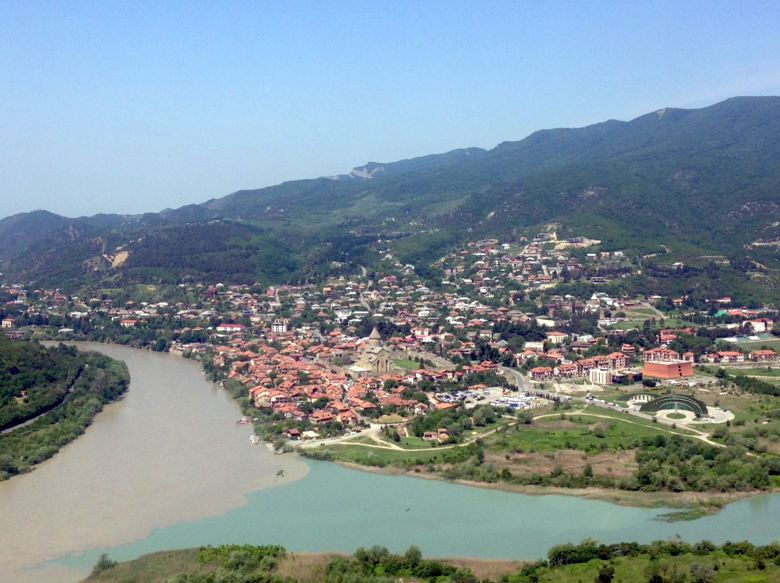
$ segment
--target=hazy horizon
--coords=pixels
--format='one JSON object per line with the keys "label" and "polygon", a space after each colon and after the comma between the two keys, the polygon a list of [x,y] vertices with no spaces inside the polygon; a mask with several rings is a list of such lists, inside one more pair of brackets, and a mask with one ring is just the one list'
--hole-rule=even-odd
{"label": "hazy horizon", "polygon": [[541,4],[440,2],[366,5],[357,2],[261,4],[239,1],[219,4],[160,5],[147,2],[126,5],[84,1],[65,5],[20,3],[7,6],[0,27],[0,105],[5,113],[0,141],[0,217],[42,209],[73,218],[101,213],[138,214],[200,203],[240,190],[262,188],[287,181],[342,174],[370,161],[389,162],[470,147],[489,149],[504,141],[517,141],[541,129],[585,126],[611,119],[628,120],[665,107],[701,108],[735,96],[780,95],[780,5],[759,0],[738,8],[726,2],[655,3],[646,5],[602,1],[588,4],[558,1]]}

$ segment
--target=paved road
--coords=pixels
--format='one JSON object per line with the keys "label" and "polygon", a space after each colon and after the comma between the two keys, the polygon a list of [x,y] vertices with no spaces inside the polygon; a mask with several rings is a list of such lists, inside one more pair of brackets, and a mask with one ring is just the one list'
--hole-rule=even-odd
{"label": "paved road", "polygon": [[510,375],[514,379],[515,383],[520,391],[539,390],[531,386],[522,374],[515,370],[510,368],[505,367],[501,367],[501,371]]}

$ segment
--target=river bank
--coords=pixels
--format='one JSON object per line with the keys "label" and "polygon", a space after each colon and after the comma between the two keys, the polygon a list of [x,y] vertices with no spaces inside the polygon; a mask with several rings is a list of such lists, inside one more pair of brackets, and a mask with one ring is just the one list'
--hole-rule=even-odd
{"label": "river bank", "polygon": [[[760,544],[776,539],[776,517],[780,515],[780,496],[759,496],[731,505],[716,515],[671,526],[657,519],[661,511],[613,505],[564,492],[531,498],[484,487],[465,487],[439,479],[409,480],[383,472],[352,471],[332,463],[305,462],[291,455],[274,456],[264,447],[250,445],[251,426],[235,424],[239,406],[219,387],[205,380],[196,362],[158,353],[99,343],[94,349],[118,351],[131,369],[132,383],[124,401],[107,407],[86,434],[36,471],[23,478],[15,499],[0,488],[0,579],[27,582],[70,581],[89,571],[100,553],[107,550],[113,560],[124,560],[157,550],[223,543],[280,544],[293,551],[350,551],[362,545],[378,543],[399,552],[416,543],[430,556],[473,556],[530,559],[542,556],[553,545],[591,537],[606,541],[665,539],[678,533],[686,540],[751,540]],[[51,473],[54,465],[70,466],[69,473]],[[33,566],[53,557],[57,561],[38,567]],[[92,488],[91,481],[102,482],[100,488]],[[552,494],[550,490],[525,493]],[[82,447],[89,455],[77,454]]]}
{"label": "river bank", "polygon": [[507,482],[497,482],[493,483],[463,480],[448,480],[440,473],[418,468],[412,471],[396,466],[377,467],[339,460],[331,462],[346,468],[373,473],[395,476],[403,476],[445,482],[484,489],[536,496],[556,495],[603,501],[622,506],[640,508],[668,508],[674,510],[658,519],[673,522],[681,520],[690,520],[714,514],[729,504],[746,498],[780,492],[780,488],[763,491],[736,492],[642,492],[592,487],[584,488],[567,488],[514,484]]}
{"label": "river bank", "polygon": [[[128,581],[132,580],[149,582],[165,580],[187,572],[208,572],[214,570],[215,565],[203,566],[198,560],[199,549],[194,548],[152,553],[121,563],[103,573],[95,580],[101,583]],[[347,560],[351,559],[353,555],[343,552],[298,552],[285,554],[274,571],[278,575],[304,581],[313,580],[323,572],[328,562],[337,557]],[[454,557],[436,558],[432,557],[428,560],[441,561],[456,568],[469,569],[481,581],[488,579],[496,581],[501,575],[508,575],[516,572],[527,562],[501,559],[487,559],[472,557]],[[370,543],[366,543],[366,548],[371,547]]]}
{"label": "river bank", "polygon": [[132,380],[123,400],[106,406],[85,433],[31,472],[0,484],[0,580],[37,583],[71,581],[83,575],[83,569],[67,570],[50,564],[41,569],[37,565],[65,555],[130,543],[147,537],[155,530],[183,522],[218,516],[247,504],[247,494],[300,480],[309,473],[309,465],[289,456],[274,456],[265,447],[250,444],[251,427],[234,424],[240,413],[238,405],[220,388],[205,380],[197,363],[170,355],[99,343],[78,343],[79,348],[95,350],[127,363]]}
{"label": "river bank", "polygon": [[[605,487],[607,484],[595,485],[584,484],[587,487],[568,487],[523,484],[508,480],[483,481],[457,478],[449,481],[468,486],[532,495],[563,495],[604,501],[624,506],[647,508],[669,507],[677,510],[667,516],[666,520],[690,520],[715,513],[726,505],[744,498],[772,492],[776,489],[725,492],[713,490],[701,492],[693,490],[680,491],[660,490],[649,492]],[[563,472],[581,475],[583,465],[581,451],[557,450],[555,460],[547,453],[513,453],[514,459],[525,458],[521,463],[544,476],[548,475],[559,461]],[[589,456],[587,462],[603,475],[626,476],[634,474],[636,470],[633,454],[628,450],[618,449],[611,458],[609,453]],[[337,458],[336,462],[355,469],[439,480],[447,480],[442,471],[430,472],[426,464],[420,464],[409,470],[402,466],[386,465],[382,467],[352,462]],[[562,428],[557,425],[571,422],[556,419],[558,414],[536,416],[535,421],[544,417],[555,417],[555,419],[545,419],[551,432]],[[486,447],[488,462],[500,468],[505,456],[489,452]],[[602,414],[580,413],[569,412],[574,415],[613,419]],[[637,423],[619,418],[614,421],[633,425]],[[422,450],[407,450],[411,454]],[[618,459],[622,455],[631,459]],[[326,440],[329,444],[337,440]]]}

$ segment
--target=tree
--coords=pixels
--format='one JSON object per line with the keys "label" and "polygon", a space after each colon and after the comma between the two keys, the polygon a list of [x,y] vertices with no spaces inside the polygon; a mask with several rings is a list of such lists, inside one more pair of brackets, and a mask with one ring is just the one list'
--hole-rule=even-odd
{"label": "tree", "polygon": [[608,564],[604,564],[599,570],[598,574],[594,580],[595,583],[611,583],[614,575],[614,567]]}
{"label": "tree", "polygon": [[410,569],[415,569],[419,564],[422,559],[422,553],[418,546],[412,545],[405,551],[404,558],[406,563]]}
{"label": "tree", "polygon": [[6,472],[9,474],[15,474],[17,471],[17,467],[12,456],[7,454],[2,454],[4,455],[0,455],[0,472]]}
{"label": "tree", "polygon": [[712,566],[699,563],[692,563],[690,566],[690,572],[692,583],[713,583],[716,577],[716,574]]}
{"label": "tree", "polygon": [[117,563],[109,559],[107,553],[100,554],[100,556],[94,566],[90,574],[90,578],[95,577],[108,570],[114,567]]}

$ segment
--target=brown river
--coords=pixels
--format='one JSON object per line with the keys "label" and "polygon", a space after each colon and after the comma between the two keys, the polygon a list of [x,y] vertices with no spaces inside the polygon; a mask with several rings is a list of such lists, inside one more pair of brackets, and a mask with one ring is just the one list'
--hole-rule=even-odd
{"label": "brown river", "polygon": [[293,457],[272,455],[265,446],[250,444],[251,426],[235,424],[241,413],[238,406],[225,391],[205,379],[197,362],[166,354],[153,353],[115,345],[79,343],[80,349],[95,349],[127,363],[131,377],[130,389],[121,401],[107,406],[86,433],[28,474],[0,483],[0,582],[42,583],[80,580],[86,574],[57,565],[37,566],[45,561],[93,548],[111,547],[144,538],[157,528],[222,514],[246,503],[245,494],[305,477],[309,467]]}

